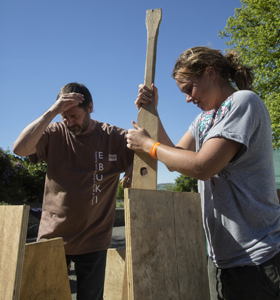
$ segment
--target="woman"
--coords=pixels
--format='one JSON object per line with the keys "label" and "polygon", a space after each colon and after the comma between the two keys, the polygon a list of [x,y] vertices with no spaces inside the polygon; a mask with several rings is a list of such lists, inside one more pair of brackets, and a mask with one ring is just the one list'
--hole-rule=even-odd
{"label": "woman", "polygon": [[[252,91],[253,75],[251,68],[242,65],[236,52],[232,51],[223,56],[221,51],[203,47],[194,47],[183,52],[176,62],[173,72],[173,77],[180,90],[185,94],[187,103],[193,103],[203,111],[194,121],[176,146],[172,143],[159,121],[159,142],[152,140],[145,130],[132,121],[134,129],[128,131],[128,148],[151,155],[165,164],[170,171],[176,171],[199,180],[198,184],[201,200],[204,227],[207,240],[209,257],[208,265],[211,299],[280,299],[280,253],[280,209],[277,199],[273,161],[270,117],[262,100]],[[157,108],[158,94],[156,87],[151,92],[146,86],[140,85],[138,97],[135,103],[138,109],[144,104],[154,101]]]}

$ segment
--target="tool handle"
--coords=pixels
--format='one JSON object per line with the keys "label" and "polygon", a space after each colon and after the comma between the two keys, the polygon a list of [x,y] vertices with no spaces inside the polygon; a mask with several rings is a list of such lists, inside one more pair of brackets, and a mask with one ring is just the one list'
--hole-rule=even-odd
{"label": "tool handle", "polygon": [[[146,12],[147,41],[147,48],[145,72],[144,83],[147,87],[151,88],[152,83],[154,83],[155,75],[156,57],[157,41],[159,30],[159,26],[161,22],[162,13],[162,9],[153,9]],[[157,160],[153,158],[149,155],[144,153],[135,153],[134,158],[133,173],[132,188],[157,190]],[[142,127],[145,128],[152,138],[156,141],[158,140],[158,115],[153,102],[148,104],[143,106],[139,111],[137,119],[137,124]]]}

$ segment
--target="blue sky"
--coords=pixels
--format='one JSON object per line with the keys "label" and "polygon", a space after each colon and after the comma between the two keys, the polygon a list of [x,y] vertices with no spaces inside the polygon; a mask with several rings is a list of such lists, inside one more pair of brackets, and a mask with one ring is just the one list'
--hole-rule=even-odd
{"label": "blue sky", "polygon": [[[174,64],[181,52],[192,46],[209,46],[223,51],[227,48],[223,40],[218,37],[218,32],[223,30],[229,17],[234,15],[234,9],[241,6],[240,0],[198,0],[194,1],[178,0],[144,0],[140,1],[110,0],[50,0],[46,1],[30,0],[1,0],[0,5],[0,73],[1,91],[0,96],[1,108],[0,145],[3,149],[12,151],[12,146],[22,129],[48,109],[55,100],[60,88],[67,83],[75,81],[85,84],[92,93],[94,108],[92,118],[128,129],[132,128],[131,121],[137,119],[137,110],[134,103],[138,93],[138,85],[143,82],[146,56],[147,34],[145,22],[147,9],[162,8],[162,17],[158,40],[155,84],[159,90],[159,114],[168,134],[174,143],[178,142],[200,110],[192,104],[187,104],[184,95],[180,92],[171,76]],[[158,163],[158,183],[174,182],[179,175],[177,172],[170,173],[163,164]],[[59,115],[53,121],[61,121]]]}

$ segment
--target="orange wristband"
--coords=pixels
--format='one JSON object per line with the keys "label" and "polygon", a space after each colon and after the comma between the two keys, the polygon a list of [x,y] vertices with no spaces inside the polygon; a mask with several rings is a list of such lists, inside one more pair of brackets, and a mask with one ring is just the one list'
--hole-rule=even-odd
{"label": "orange wristband", "polygon": [[157,159],[156,154],[156,152],[158,145],[162,144],[158,142],[155,142],[151,149],[151,157],[154,157],[152,158]]}

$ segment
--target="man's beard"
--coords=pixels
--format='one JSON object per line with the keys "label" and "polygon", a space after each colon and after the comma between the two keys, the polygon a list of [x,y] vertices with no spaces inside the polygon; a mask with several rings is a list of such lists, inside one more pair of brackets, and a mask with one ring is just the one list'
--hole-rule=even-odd
{"label": "man's beard", "polygon": [[78,125],[74,125],[70,127],[67,127],[67,128],[72,135],[77,136],[81,135],[82,134],[86,131],[87,128],[81,127]]}
{"label": "man's beard", "polygon": [[71,134],[75,135],[73,136],[78,136],[83,134],[84,133],[85,133],[88,128],[90,124],[90,118],[86,118],[88,117],[88,113],[85,117],[84,121],[82,125],[83,126],[80,126],[76,124],[71,126],[72,127],[67,127],[67,128]]}

